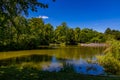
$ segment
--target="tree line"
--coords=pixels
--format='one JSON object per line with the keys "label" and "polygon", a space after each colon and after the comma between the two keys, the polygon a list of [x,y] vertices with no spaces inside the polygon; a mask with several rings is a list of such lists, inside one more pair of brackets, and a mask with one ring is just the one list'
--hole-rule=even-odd
{"label": "tree line", "polygon": [[[17,17],[15,17],[13,21],[14,21],[15,24],[11,24],[13,23],[9,20],[5,20],[7,21],[1,26],[0,27],[0,50],[11,50],[28,49],[32,49],[36,48],[41,45],[49,45],[51,43],[55,43],[59,44],[64,43],[67,45],[71,45],[79,43],[104,43],[108,38],[112,36],[114,38],[118,40],[120,39],[120,31],[116,30],[112,30],[109,28],[106,29],[105,33],[101,33],[92,29],[86,28],[81,29],[80,27],[72,28],[71,28],[66,25],[68,24],[64,22],[59,25],[55,28],[49,23],[45,24],[43,20],[39,18],[35,18],[27,19],[25,17],[19,16]],[[3,17],[0,19],[4,19]]]}

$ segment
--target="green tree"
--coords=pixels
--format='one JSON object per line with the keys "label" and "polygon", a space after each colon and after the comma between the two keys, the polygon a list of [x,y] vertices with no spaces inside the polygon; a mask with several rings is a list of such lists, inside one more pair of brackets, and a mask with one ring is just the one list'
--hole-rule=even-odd
{"label": "green tree", "polygon": [[45,24],[44,27],[44,33],[43,33],[45,37],[45,39],[43,40],[47,41],[45,42],[49,44],[50,42],[54,42],[53,37],[54,37],[54,33],[53,26],[49,23],[47,24]]}
{"label": "green tree", "polygon": [[4,26],[0,26],[0,42],[1,46],[5,46],[9,43],[8,39],[9,41],[10,33],[10,26],[8,29],[8,24],[4,24]]}
{"label": "green tree", "polygon": [[91,30],[93,29],[85,28],[81,30],[80,35],[80,42],[83,43],[90,42],[91,38],[92,39],[95,35],[96,37],[97,31]]}
{"label": "green tree", "polygon": [[103,33],[96,32],[98,33],[94,33],[96,34],[90,41],[90,42],[97,43],[102,43],[106,41],[105,36]]}
{"label": "green tree", "polygon": [[[36,37],[35,35],[31,36],[30,37],[29,33],[32,34],[31,29],[33,28],[29,28],[27,21],[28,20],[23,17],[21,17],[21,15],[23,16],[27,16],[29,11],[30,10],[34,12],[37,12],[37,9],[40,8],[48,8],[48,4],[37,0],[1,0],[0,3],[0,46],[11,46],[8,48],[12,48],[14,43],[14,46],[16,46],[16,48],[23,48],[21,47],[24,45],[24,48],[28,43],[29,46],[32,42],[35,42],[37,38]],[[35,40],[30,42],[30,40],[33,40],[31,39]],[[22,43],[24,44],[22,46],[21,42]],[[56,0],[52,0],[54,1]],[[25,44],[26,44],[25,46],[24,43]]]}
{"label": "green tree", "polygon": [[66,42],[67,36],[66,37],[68,28],[66,23],[64,21],[60,26],[57,26],[56,30],[55,28],[55,39],[57,40],[54,40],[58,43],[62,43]]}
{"label": "green tree", "polygon": [[107,38],[111,37],[117,40],[120,40],[120,31],[118,30],[112,30],[109,28],[108,27],[105,31],[106,36]]}
{"label": "green tree", "polygon": [[15,18],[14,17],[14,21],[16,26],[13,25],[10,20],[7,20],[7,24],[3,24],[5,25],[0,28],[0,33],[1,39],[0,37],[0,42],[2,42],[1,46],[2,45],[5,47],[11,49],[9,48],[13,49],[12,48],[20,49],[21,47],[19,46],[23,44],[20,43],[25,42],[26,37],[27,39],[26,32],[27,34],[26,29],[27,31],[26,27],[27,29],[27,24],[28,24],[26,19],[23,17],[19,16]]}
{"label": "green tree", "polygon": [[111,34],[112,30],[109,28],[107,28],[104,33],[107,34]]}
{"label": "green tree", "polygon": [[75,36],[75,40],[78,44],[80,41],[80,33],[81,29],[78,27],[77,26],[74,30]]}
{"label": "green tree", "polygon": [[113,36],[114,34],[114,38],[117,40],[120,40],[120,31],[118,30],[112,30],[111,32]]}
{"label": "green tree", "polygon": [[101,56],[98,56],[98,60],[99,64],[103,66],[107,72],[114,74],[120,74],[120,41],[118,41],[113,39],[107,42],[108,46],[105,51],[105,55]]}
{"label": "green tree", "polygon": [[67,35],[66,40],[66,44],[76,44],[75,40],[75,36],[74,31],[72,28],[70,28],[67,30],[67,34],[66,37]]}
{"label": "green tree", "polygon": [[[22,14],[27,15],[28,15],[28,10],[30,10],[34,12],[36,12],[38,8],[48,8],[48,4],[46,4],[40,1],[36,0],[1,0],[0,3],[0,17],[3,17],[5,19],[0,19],[0,26],[4,24],[6,20],[10,19],[9,20],[14,24],[14,23],[13,19],[17,16],[24,15]],[[54,1],[56,0],[52,0]]]}
{"label": "green tree", "polygon": [[35,47],[41,44],[43,43],[41,42],[43,42],[45,37],[43,33],[44,31],[44,23],[42,19],[38,18],[33,18],[29,20],[28,25],[29,23],[30,33],[30,43],[31,47],[33,44],[33,47]]}

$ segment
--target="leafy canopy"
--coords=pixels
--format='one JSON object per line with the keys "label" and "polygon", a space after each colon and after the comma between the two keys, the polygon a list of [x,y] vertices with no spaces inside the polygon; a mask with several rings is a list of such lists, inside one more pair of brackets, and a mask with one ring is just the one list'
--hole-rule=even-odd
{"label": "leafy canopy", "polygon": [[[46,4],[40,1],[36,0],[0,0],[0,26],[4,24],[3,22],[7,21],[5,20],[10,20],[13,24],[13,19],[17,16],[24,15],[28,15],[28,11],[29,9],[34,12],[37,12],[37,9],[40,8],[48,8],[48,4]],[[56,0],[52,0],[54,1]]]}

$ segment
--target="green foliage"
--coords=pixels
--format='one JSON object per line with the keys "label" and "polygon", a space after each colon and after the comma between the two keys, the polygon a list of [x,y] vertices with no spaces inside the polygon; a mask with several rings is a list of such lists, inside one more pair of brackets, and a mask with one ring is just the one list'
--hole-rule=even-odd
{"label": "green foliage", "polygon": [[56,43],[63,43],[70,44],[85,43],[90,43],[88,42],[99,43],[107,41],[106,40],[104,34],[98,32],[88,28],[85,28],[81,30],[81,29],[77,27],[78,28],[73,29],[66,26],[68,25],[64,24],[64,26],[62,25],[58,26],[55,30],[55,39]]}
{"label": "green foliage", "polygon": [[103,42],[103,44],[106,40],[104,34],[100,33],[94,33],[96,34],[95,37],[94,37],[89,41],[95,43],[99,43]]}
{"label": "green foliage", "polygon": [[114,40],[115,39],[108,41],[107,44],[109,45],[105,51],[106,54],[103,56],[99,56],[98,59],[99,64],[100,64],[104,67],[106,71],[114,74],[120,74],[120,41]]}
{"label": "green foliage", "polygon": [[55,29],[55,41],[58,43],[64,43],[65,42],[66,44],[67,36],[67,32],[68,28],[66,23],[64,21],[62,24]]}
{"label": "green foliage", "polygon": [[[38,18],[35,18],[27,19],[21,16],[18,16],[13,19],[13,20],[15,23],[15,25],[14,26],[10,20],[7,20],[5,24],[2,26],[0,26],[0,50],[11,50],[28,49],[32,49],[37,48],[41,45],[49,45],[51,43],[58,43],[62,44],[63,43],[69,45],[74,45],[78,43],[103,43],[107,40],[109,39],[109,40],[113,38],[119,40],[119,37],[120,31],[116,30],[107,29],[105,33],[104,34],[88,28],[85,28],[81,29],[78,27],[74,29],[73,28],[69,28],[65,22],[64,22],[60,25],[56,27],[56,29],[54,29],[54,28],[50,23],[46,24],[44,23],[42,19]],[[3,17],[1,17],[1,20],[5,18]],[[119,53],[118,49],[115,50]],[[116,44],[118,44],[117,42]]]}
{"label": "green foliage", "polygon": [[120,41],[119,41],[112,39],[114,40],[107,41],[107,44],[110,46],[105,50],[106,54],[112,55],[113,57],[119,60],[120,60]]}
{"label": "green foliage", "polygon": [[31,68],[27,67],[22,69],[18,69],[17,67],[0,67],[0,80],[9,80],[7,79],[12,80],[75,80],[73,79],[78,80],[119,80],[120,78],[120,77],[116,76],[117,77],[107,76],[96,76],[84,75],[75,73],[65,72],[48,72],[37,70],[39,69]]}
{"label": "green foliage", "polygon": [[105,30],[105,34],[111,34],[111,30],[112,29],[108,28]]}
{"label": "green foliage", "polygon": [[120,74],[120,61],[115,58],[114,57],[109,55],[104,55],[106,56],[99,56],[98,59],[99,64],[103,66],[104,67],[106,72],[113,74]]}
{"label": "green foliage", "polygon": [[13,20],[15,23],[15,25],[12,24],[10,20],[7,20],[5,25],[4,26],[0,26],[0,50],[11,50],[28,49],[32,49],[37,48],[41,45],[49,45],[51,43],[58,43],[62,44],[62,43],[66,45],[76,45],[78,43],[85,43],[94,42],[92,43],[99,42],[105,42],[104,36],[103,34],[98,32],[91,29],[86,28],[82,29],[78,28],[78,27],[74,29],[73,28],[69,28],[65,22],[64,22],[60,25],[54,30],[53,26],[49,23],[48,24],[44,24],[43,20],[39,18],[35,18],[27,19],[21,16],[18,16],[13,19]]}
{"label": "green foliage", "polygon": [[12,25],[8,20],[8,23],[1,27],[0,25],[0,50],[12,50],[27,49],[33,49],[39,47],[41,45],[47,45],[51,42],[53,41],[53,28],[51,24],[44,24],[43,20],[39,18],[34,18],[27,20],[26,18],[19,16],[15,18],[14,17],[14,21],[16,26]]}
{"label": "green foliage", "polygon": [[[106,38],[109,38],[110,37],[111,39],[111,37],[117,40],[120,40],[120,31],[118,30],[113,30],[115,29],[111,30],[110,28],[108,28],[105,30]],[[109,40],[110,39],[108,39],[108,40]]]}
{"label": "green foliage", "polygon": [[[22,15],[26,15],[27,17],[28,13],[28,10],[30,10],[34,12],[37,12],[37,9],[40,8],[48,8],[48,4],[46,3],[40,2],[42,1],[34,0],[1,0],[0,3],[0,26],[2,26],[7,22],[5,21],[10,20],[10,21],[14,26],[15,24],[15,23],[13,19],[18,16]],[[52,0],[54,1],[56,0]]]}
{"label": "green foliage", "polygon": [[37,7],[47,8],[48,6],[47,5],[40,2],[37,1],[39,0],[18,0],[20,1],[16,0],[10,0],[12,1],[6,0],[1,0],[0,4],[1,2],[0,7],[1,7],[0,10],[1,14],[3,14],[9,16],[15,16],[21,14],[23,11],[27,16],[28,12],[28,8],[29,9],[33,11],[37,11]]}
{"label": "green foliage", "polygon": [[81,29],[78,27],[76,27],[74,31],[75,39],[76,42],[80,43],[80,33]]}
{"label": "green foliage", "polygon": [[96,43],[101,42],[105,42],[103,34],[93,30],[91,29],[85,28],[81,30],[80,35],[80,42],[82,43],[91,42],[95,43],[98,42]]}
{"label": "green foliage", "polygon": [[75,37],[74,30],[71,28],[70,27],[67,31],[66,37],[67,36],[66,40],[66,44],[75,44],[76,40],[75,42]]}
{"label": "green foliage", "polygon": [[44,31],[44,36],[45,36],[44,40],[46,40],[46,42],[50,43],[54,42],[54,38],[53,40],[54,35],[54,31],[53,26],[49,23],[47,24],[45,24],[44,29],[43,33]]}

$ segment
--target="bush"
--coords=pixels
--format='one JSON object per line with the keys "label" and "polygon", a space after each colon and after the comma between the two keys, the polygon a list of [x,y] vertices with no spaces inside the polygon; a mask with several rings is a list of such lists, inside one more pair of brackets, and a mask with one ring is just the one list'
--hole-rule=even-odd
{"label": "bush", "polygon": [[105,55],[104,56],[100,56],[96,57],[98,58],[98,63],[104,67],[105,69],[105,71],[115,74],[120,74],[120,41],[119,41],[112,39],[106,42],[108,43],[106,44],[110,45],[106,48],[105,53]]}
{"label": "bush", "polygon": [[108,55],[104,55],[106,56],[100,56],[96,57],[98,58],[98,63],[104,67],[106,72],[108,72],[114,74],[120,74],[120,61],[113,57],[114,56]]}
{"label": "bush", "polygon": [[107,43],[109,46],[105,51],[105,53],[111,55],[115,58],[119,60],[120,60],[120,41],[114,40],[109,40],[111,41],[107,41]]}

